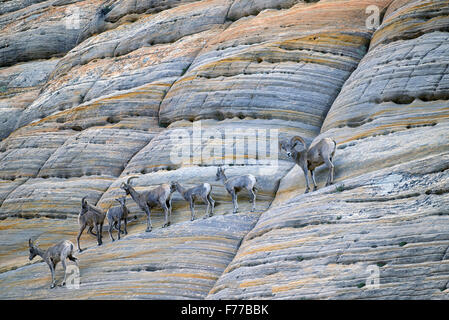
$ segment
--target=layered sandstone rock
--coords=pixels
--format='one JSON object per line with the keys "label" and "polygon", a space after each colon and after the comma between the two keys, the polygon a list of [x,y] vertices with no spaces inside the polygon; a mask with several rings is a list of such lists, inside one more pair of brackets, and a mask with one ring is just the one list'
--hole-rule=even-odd
{"label": "layered sandstone rock", "polygon": [[[212,0],[194,1],[11,1],[0,9],[1,44],[0,93],[0,223],[0,280],[3,298],[293,298],[447,298],[447,195],[448,131],[447,94],[447,1],[381,0],[277,1]],[[130,177],[138,191],[151,189],[162,183],[177,181],[188,187],[204,182],[211,183],[216,204],[214,218],[202,219],[206,205],[196,205],[196,221],[190,221],[189,205],[175,192],[170,227],[161,229],[165,217],[159,207],[152,210],[153,232],[145,233],[145,215],[128,195],[127,205],[135,219],[130,224],[128,236],[113,244],[104,233],[104,246],[98,247],[93,237],[84,234],[81,241],[86,252],[77,255],[81,262],[81,288],[75,291],[62,288],[48,291],[50,275],[45,264],[27,262],[27,239],[39,238],[44,248],[61,239],[75,240],[78,227],[76,219],[82,197],[104,210],[116,204],[114,198],[125,195],[119,185]],[[337,140],[336,184],[305,196],[303,173],[282,153],[278,153],[278,141],[300,134],[309,144],[328,136]],[[239,214],[231,214],[232,203],[221,182],[215,180],[216,167],[225,164],[227,176],[254,173],[258,181],[257,211],[252,213],[246,192],[239,194]],[[368,23],[374,5],[383,23],[374,31]],[[73,29],[66,24],[78,7],[81,27]],[[379,272],[380,286],[373,289],[367,281],[373,269]],[[316,177],[322,187],[328,168],[319,167]]]}
{"label": "layered sandstone rock", "polygon": [[[446,44],[445,19],[436,13],[447,9],[447,2],[423,1],[395,1],[387,11],[382,24],[374,35],[368,52],[346,82],[327,115],[316,141],[324,137],[333,137],[339,145],[335,156],[336,184],[308,195],[303,195],[305,183],[301,170],[296,166],[281,182],[276,199],[271,209],[265,212],[252,231],[248,234],[233,261],[211,291],[209,298],[251,298],[258,297],[281,298],[340,298],[349,299],[366,298],[447,299],[447,234],[448,138],[447,89],[446,59],[448,51]],[[321,167],[317,176],[320,186],[327,175],[327,168]]]}

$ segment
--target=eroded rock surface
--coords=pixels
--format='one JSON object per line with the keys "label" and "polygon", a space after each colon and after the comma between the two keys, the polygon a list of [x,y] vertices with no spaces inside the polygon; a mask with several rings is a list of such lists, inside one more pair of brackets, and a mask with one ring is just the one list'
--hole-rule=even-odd
{"label": "eroded rock surface", "polygon": [[[127,1],[34,1],[12,0],[0,4],[0,223],[0,297],[8,299],[25,298],[192,299],[275,298],[284,299],[447,298],[449,230],[447,226],[449,150],[448,91],[448,1],[374,0],[283,1],[279,0]],[[152,210],[153,232],[145,233],[145,214],[128,195],[127,204],[133,218],[126,237],[112,244],[104,231],[104,246],[97,247],[94,238],[84,233],[80,244],[88,250],[79,254],[82,284],[79,290],[49,289],[50,273],[44,262],[27,262],[27,238],[38,238],[44,249],[60,239],[75,241],[78,230],[77,216],[82,196],[106,212],[124,192],[119,186],[130,177],[138,192],[175,180],[188,187],[205,182],[211,183],[216,206],[213,218],[202,219],[206,205],[197,203],[195,221],[190,221],[189,205],[176,192],[173,197],[172,225],[162,230],[164,215],[159,207]],[[323,188],[328,168],[322,166],[316,171],[320,190],[304,195],[304,174],[278,148],[279,141],[296,135],[302,136],[309,145],[326,136],[337,140],[335,185]],[[218,165],[225,165],[228,177],[251,173],[258,178],[257,212],[252,213],[247,192],[239,193],[239,214],[232,214],[232,200],[215,176]],[[367,22],[377,9],[381,25],[372,29]],[[369,286],[372,272],[378,272],[379,287]]]}

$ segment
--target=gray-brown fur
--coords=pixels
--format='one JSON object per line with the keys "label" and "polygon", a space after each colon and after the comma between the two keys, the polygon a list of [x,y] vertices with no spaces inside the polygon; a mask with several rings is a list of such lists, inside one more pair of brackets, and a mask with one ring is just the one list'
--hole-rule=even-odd
{"label": "gray-brown fur", "polygon": [[237,197],[237,193],[244,189],[248,191],[252,208],[251,212],[255,211],[256,201],[256,195],[257,189],[256,185],[257,181],[255,177],[250,174],[239,176],[233,177],[228,179],[225,174],[223,167],[217,167],[216,180],[221,180],[224,185],[227,192],[231,195],[233,204],[233,213],[236,213],[238,210]]}
{"label": "gray-brown fur", "polygon": [[120,205],[109,208],[106,215],[108,220],[109,226],[108,231],[112,242],[115,240],[112,235],[112,230],[114,226],[117,227],[118,233],[118,239],[120,239],[121,227],[121,221],[124,220],[124,234],[126,235],[128,234],[127,229],[127,221],[129,212],[127,207],[125,203],[126,201],[126,197],[123,197],[115,199]]}
{"label": "gray-brown fur", "polygon": [[120,187],[125,191],[127,195],[131,195],[132,198],[141,209],[146,213],[147,217],[147,227],[146,232],[150,232],[152,230],[151,217],[151,208],[159,206],[164,210],[165,218],[165,222],[163,227],[169,226],[171,222],[170,221],[172,208],[171,201],[172,193],[177,190],[174,184],[162,184],[154,189],[142,192],[137,192],[130,184],[130,180],[136,177],[130,177],[127,181],[122,183]]}
{"label": "gray-brown fur", "polygon": [[64,279],[62,285],[64,286],[66,282],[66,260],[67,258],[72,261],[78,266],[77,259],[73,255],[74,246],[72,242],[65,240],[61,241],[55,245],[51,247],[46,250],[41,249],[29,239],[29,260],[32,260],[35,256],[39,256],[46,262],[49,267],[51,272],[52,280],[51,288],[54,288],[56,283],[55,278],[55,271],[56,265],[60,262],[62,263],[65,273]]}
{"label": "gray-brown fur", "polygon": [[328,166],[329,170],[326,186],[331,185],[334,179],[334,168],[333,159],[336,149],[336,142],[330,138],[324,138],[315,144],[307,148],[305,141],[300,136],[294,136],[288,141],[282,141],[280,144],[281,149],[285,150],[288,156],[295,160],[295,161],[303,171],[306,179],[306,188],[305,193],[308,193],[310,189],[309,184],[308,171],[310,171],[314,187],[314,192],[317,188],[315,177],[315,168],[325,163]]}
{"label": "gray-brown fur", "polygon": [[174,182],[177,190],[187,202],[189,202],[191,213],[191,221],[195,220],[194,205],[195,200],[202,199],[205,204],[207,205],[206,212],[203,218],[212,217],[215,203],[211,196],[212,186],[208,183],[203,183],[199,185],[189,188],[188,189],[183,187],[177,182]]}
{"label": "gray-brown fur", "polygon": [[[97,239],[98,245],[102,245],[102,232],[105,216],[106,216],[104,212],[92,205],[87,202],[83,196],[81,207],[81,210],[78,217],[78,221],[80,228],[77,238],[78,251],[81,252],[82,250],[80,247],[80,242],[79,242],[81,235],[86,227],[88,227],[88,233],[98,238]],[[97,233],[93,233],[92,230],[95,226],[96,232]]]}

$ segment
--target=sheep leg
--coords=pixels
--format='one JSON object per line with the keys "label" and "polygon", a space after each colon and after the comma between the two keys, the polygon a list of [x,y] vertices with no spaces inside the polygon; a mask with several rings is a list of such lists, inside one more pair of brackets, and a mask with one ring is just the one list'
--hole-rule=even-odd
{"label": "sheep leg", "polygon": [[209,201],[209,202],[211,205],[211,209],[209,214],[210,218],[213,214],[214,206],[215,206],[215,202],[210,195],[210,193],[207,197]]}
{"label": "sheep leg", "polygon": [[306,189],[304,193],[308,193],[310,190],[309,184],[308,171],[307,164],[303,164],[301,167],[302,170],[304,174],[306,182]]}
{"label": "sheep leg", "polygon": [[205,203],[207,207],[206,206],[205,216],[204,214],[203,218],[207,218],[208,216],[209,210],[210,212],[210,207],[211,205],[209,201],[208,196],[206,196],[202,198],[203,202]]}
{"label": "sheep leg", "polygon": [[102,243],[103,230],[103,226],[104,222],[101,222],[99,225],[99,226],[100,242]]}
{"label": "sheep leg", "polygon": [[61,260],[62,265],[64,269],[64,278],[62,283],[61,286],[65,286],[66,284],[66,278],[67,274],[66,269],[66,258],[61,254],[60,260]]}
{"label": "sheep leg", "polygon": [[152,228],[151,218],[150,215],[151,217],[151,212],[148,206],[147,207],[146,205],[144,210],[147,216],[147,225],[146,232],[151,232]]}
{"label": "sheep leg", "polygon": [[172,197],[170,194],[170,197],[168,201],[169,214],[169,218],[171,221],[172,207]]}
{"label": "sheep leg", "polygon": [[[117,223],[114,223],[114,227],[113,227],[117,232],[118,230]],[[121,234],[124,234],[124,231],[121,231]]]}
{"label": "sheep leg", "polygon": [[253,186],[252,190],[254,195],[253,206],[253,211],[257,210],[256,209],[256,200],[257,194],[255,186]]}
{"label": "sheep leg", "polygon": [[108,232],[110,236],[111,241],[114,242],[115,240],[112,235],[113,225],[116,223],[111,221],[109,223],[109,227]]}
{"label": "sheep leg", "polygon": [[315,170],[310,170],[311,175],[313,184],[314,186],[313,191],[316,191],[317,189],[317,184],[315,178]]}
{"label": "sheep leg", "polygon": [[171,220],[172,208],[171,195],[169,199],[167,199],[166,203],[168,210],[168,225],[172,224],[171,223]]}
{"label": "sheep leg", "polygon": [[325,159],[324,159],[327,166],[328,166],[329,170],[328,178],[327,181],[326,186],[332,185],[333,184],[334,176],[334,164],[332,163],[332,159],[333,158],[329,157]]}
{"label": "sheep leg", "polygon": [[50,259],[51,260],[46,263],[50,266],[49,267],[51,272],[52,279],[52,283],[50,288],[54,288],[55,286],[55,265],[54,265],[52,260]]}
{"label": "sheep leg", "polygon": [[93,226],[89,226],[88,230],[87,231],[89,234],[96,238],[97,238],[97,234],[92,231],[93,230]]}
{"label": "sheep leg", "polygon": [[73,261],[76,265],[78,268],[78,259],[71,254],[69,255],[68,256],[69,260]]}
{"label": "sheep leg", "polygon": [[194,221],[195,217],[194,208],[194,202],[195,201],[191,200],[190,199],[189,204],[191,212],[191,221]]}
{"label": "sheep leg", "polygon": [[252,207],[251,212],[254,212],[255,210],[255,204],[256,196],[252,188],[251,190],[250,188],[249,193],[250,199],[250,203],[252,203]]}
{"label": "sheep leg", "polygon": [[100,226],[97,222],[97,224],[95,224],[95,226],[97,234],[97,240],[98,246],[101,246],[102,245],[101,236],[100,230]]}
{"label": "sheep leg", "polygon": [[121,228],[121,220],[119,217],[117,224],[118,222],[118,240],[120,240]]}
{"label": "sheep leg", "polygon": [[81,235],[86,227],[85,223],[84,225],[81,226],[77,237],[78,252],[82,252],[82,249],[80,247],[80,239]]}
{"label": "sheep leg", "polygon": [[128,234],[127,229],[127,219],[125,216],[124,221],[124,234],[127,235]]}
{"label": "sheep leg", "polygon": [[237,196],[234,190],[231,194],[232,198],[233,206],[233,212],[234,214],[238,212],[238,209]]}
{"label": "sheep leg", "polygon": [[168,217],[169,215],[169,210],[167,206],[166,201],[164,201],[161,203],[161,207],[163,208],[165,216],[165,221],[163,226],[162,227],[164,228],[169,226],[170,224]]}

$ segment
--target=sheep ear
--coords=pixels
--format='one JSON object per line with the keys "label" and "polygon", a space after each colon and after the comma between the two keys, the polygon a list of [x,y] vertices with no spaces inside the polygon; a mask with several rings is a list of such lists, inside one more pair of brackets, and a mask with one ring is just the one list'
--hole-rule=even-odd
{"label": "sheep ear", "polygon": [[285,141],[280,141],[279,144],[279,148],[281,149],[285,149]]}

